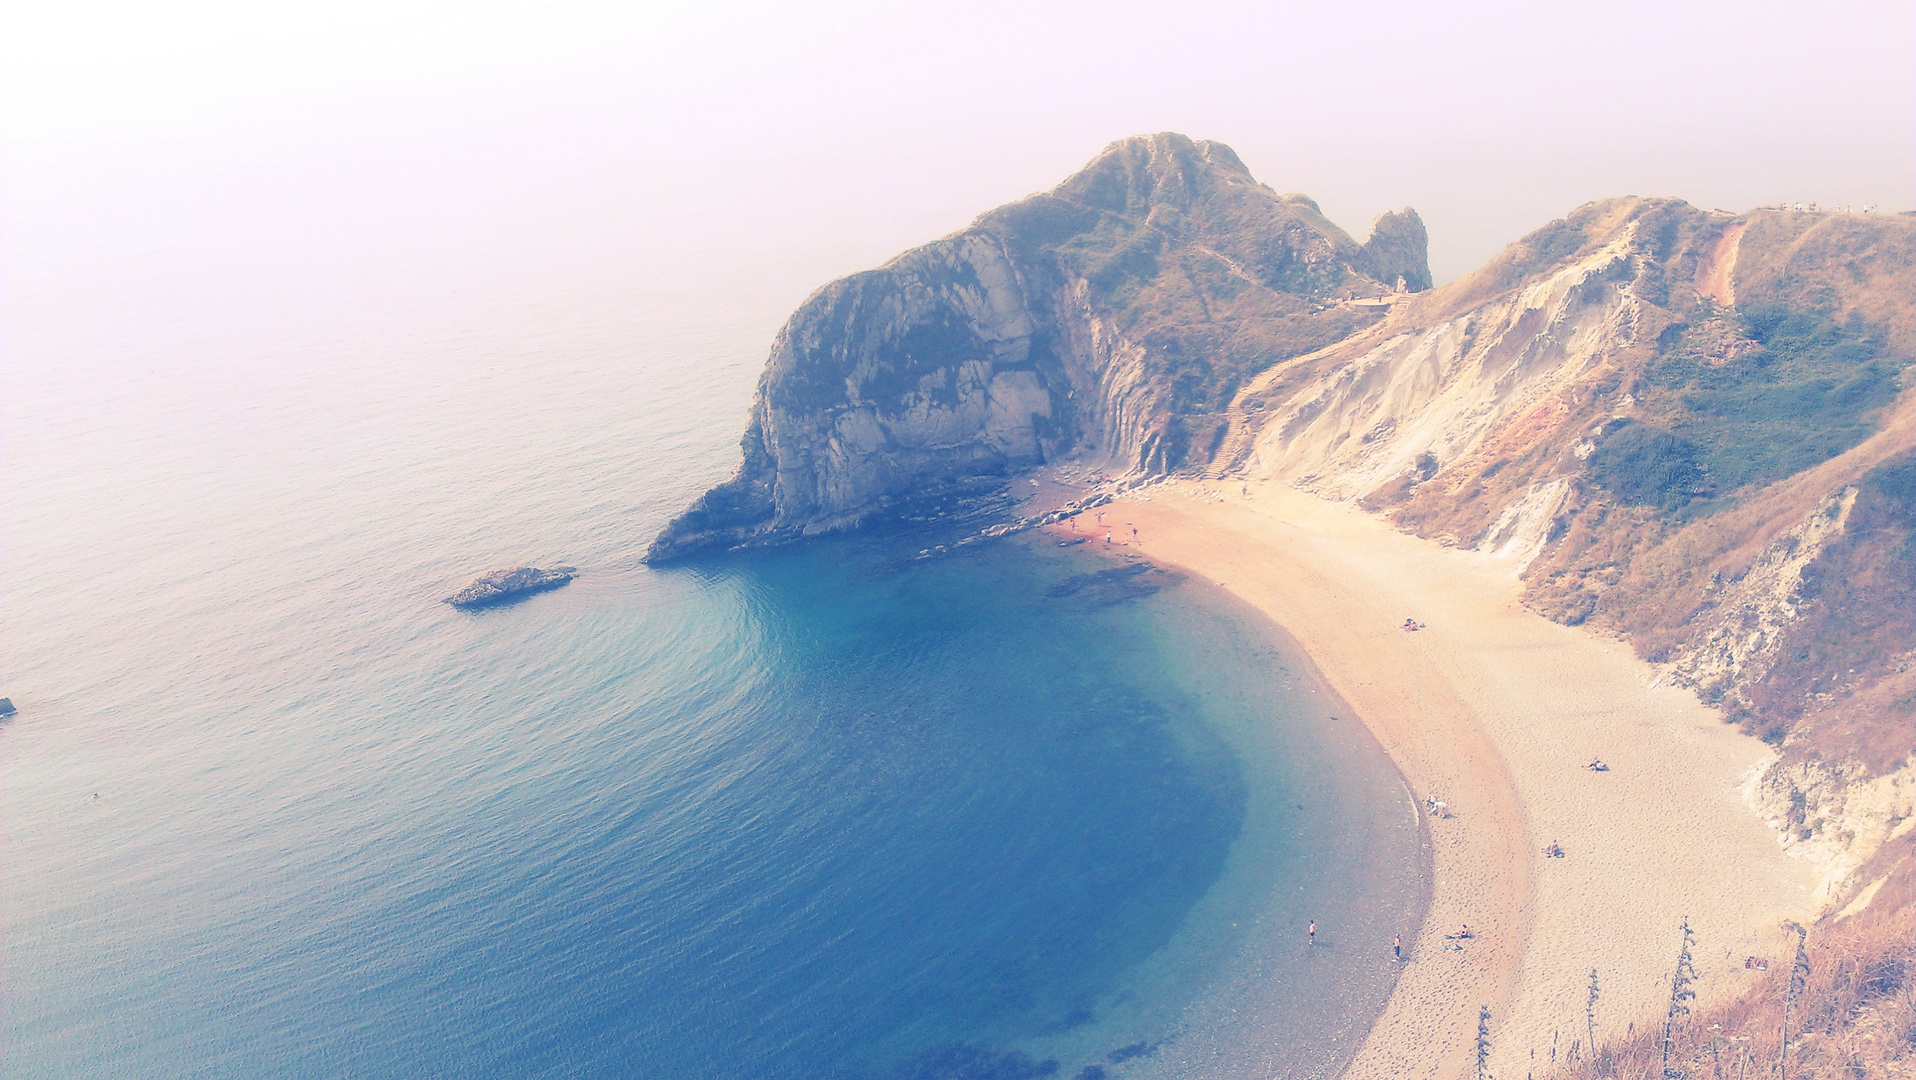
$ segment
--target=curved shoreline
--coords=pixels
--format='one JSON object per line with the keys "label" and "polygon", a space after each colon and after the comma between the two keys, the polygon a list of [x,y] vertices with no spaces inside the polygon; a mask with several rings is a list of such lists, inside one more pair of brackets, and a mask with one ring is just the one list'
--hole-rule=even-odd
{"label": "curved shoreline", "polygon": [[[1430,829],[1410,779],[1294,635],[1256,605],[1201,575],[1187,574],[1177,590],[1211,623],[1223,616],[1260,642],[1259,654],[1276,657],[1285,686],[1269,689],[1290,702],[1279,721],[1294,732],[1280,753],[1286,763],[1313,762],[1290,783],[1312,772],[1336,777],[1337,800],[1352,799],[1343,814],[1364,805],[1366,835],[1356,843],[1336,826],[1317,820],[1306,826],[1322,866],[1336,865],[1328,883],[1297,886],[1313,893],[1310,904],[1287,904],[1290,920],[1259,918],[1256,975],[1215,1001],[1231,1009],[1230,1034],[1194,1054],[1188,1031],[1163,1053],[1182,1057],[1187,1067],[1164,1075],[1214,1077],[1339,1077],[1346,1070],[1393,999],[1405,969],[1391,962],[1390,937],[1400,932],[1408,943],[1429,921],[1434,875]],[[1287,994],[1311,998],[1312,1007],[1290,1002],[1279,1015],[1268,1010],[1267,981],[1287,986]],[[1387,918],[1373,910],[1382,895],[1394,895],[1404,906]],[[1206,683],[1218,678],[1213,666],[1201,661],[1192,667]],[[1323,793],[1321,788],[1291,788],[1310,803]],[[1320,939],[1306,941],[1306,924],[1319,922]],[[1377,850],[1401,842],[1409,846],[1387,857]],[[1275,1020],[1283,1024],[1282,1034],[1258,1026]],[[1368,789],[1360,800],[1353,789],[1360,784]]]}
{"label": "curved shoreline", "polygon": [[[1417,816],[1417,832],[1420,848],[1417,915],[1403,927],[1407,957],[1414,955],[1417,942],[1437,924],[1432,917],[1437,914],[1438,847],[1432,819],[1422,811],[1421,792],[1429,790],[1405,771],[1400,755],[1384,742],[1375,727],[1362,719],[1366,712],[1353,705],[1318,665],[1313,652],[1264,608],[1250,604],[1269,621],[1268,632],[1279,641],[1284,652],[1294,655],[1305,667],[1304,678],[1317,682],[1339,710],[1330,719],[1358,719],[1357,729],[1368,735],[1370,744],[1383,755]],[[1339,1077],[1352,1076],[1361,1056],[1369,1053],[1374,1033],[1405,1000],[1404,983],[1411,970],[1408,965],[1399,965],[1395,984],[1383,1004],[1366,1021],[1364,1032],[1326,1075]],[[1381,939],[1366,944],[1379,964],[1388,963],[1387,944]],[[1226,585],[1213,581],[1213,585],[1248,603]],[[1384,1073],[1390,1076],[1406,1075],[1401,1070]]]}
{"label": "curved shoreline", "polygon": [[[1491,1009],[1492,1071],[1541,1074],[1587,1040],[1584,1007],[1590,970],[1599,972],[1598,1039],[1662,1017],[1681,916],[1696,929],[1699,1006],[1739,994],[1748,980],[1740,959],[1781,951],[1780,920],[1813,915],[1810,867],[1790,858],[1740,798],[1739,783],[1769,752],[1725,725],[1686,691],[1657,685],[1654,670],[1622,644],[1547,621],[1521,608],[1514,564],[1399,534],[1377,517],[1275,484],[1166,484],[1127,495],[1107,513],[1139,531],[1136,551],[1216,582],[1270,617],[1294,638],[1321,674],[1377,738],[1419,795],[1445,799],[1453,816],[1431,822],[1434,880],[1423,931],[1407,942],[1407,966],[1345,1076],[1459,1078],[1472,1070],[1479,1006]],[[1443,937],[1467,922],[1477,935],[1465,943]],[[1596,756],[1613,764],[1599,775],[1579,767]],[[1546,860],[1541,848],[1561,841],[1568,857]],[[1416,634],[1399,629],[1407,615],[1428,625]]]}

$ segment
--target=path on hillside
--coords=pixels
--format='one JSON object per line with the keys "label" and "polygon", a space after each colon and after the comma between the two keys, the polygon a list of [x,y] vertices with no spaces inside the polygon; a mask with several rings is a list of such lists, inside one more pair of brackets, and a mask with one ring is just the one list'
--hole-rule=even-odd
{"label": "path on hillside", "polygon": [[1699,294],[1714,301],[1719,307],[1730,308],[1735,305],[1734,270],[1740,248],[1740,241],[1748,226],[1746,222],[1737,222],[1726,227],[1721,236],[1712,244],[1703,260],[1699,262],[1696,274],[1696,286]]}

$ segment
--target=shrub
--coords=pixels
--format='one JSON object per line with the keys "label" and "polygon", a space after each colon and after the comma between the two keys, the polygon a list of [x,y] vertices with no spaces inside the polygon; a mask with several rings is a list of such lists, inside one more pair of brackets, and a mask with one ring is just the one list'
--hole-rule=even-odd
{"label": "shrub", "polygon": [[1698,460],[1698,446],[1667,430],[1647,424],[1627,422],[1612,432],[1589,458],[1588,473],[1592,481],[1608,489],[1623,503],[1673,509],[1687,504],[1694,497],[1709,493],[1708,476]]}
{"label": "shrub", "polygon": [[1733,358],[1712,360],[1703,346],[1712,336],[1702,328],[1661,338],[1662,354],[1650,374],[1650,408],[1662,415],[1674,435],[1697,446],[1699,462],[1725,493],[1752,483],[1767,483],[1799,473],[1855,446],[1875,430],[1879,411],[1896,395],[1896,368],[1878,329],[1855,317],[1840,322],[1826,310],[1755,304],[1743,310],[1735,326],[1748,347]]}

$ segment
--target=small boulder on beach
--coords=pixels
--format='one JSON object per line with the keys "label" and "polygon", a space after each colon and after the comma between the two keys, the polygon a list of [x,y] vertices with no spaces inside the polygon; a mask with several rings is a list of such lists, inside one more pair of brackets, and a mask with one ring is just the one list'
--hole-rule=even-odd
{"label": "small boulder on beach", "polygon": [[482,575],[444,601],[458,608],[478,608],[512,601],[534,593],[560,587],[571,581],[576,571],[576,567],[562,566],[551,569],[524,567],[496,570]]}

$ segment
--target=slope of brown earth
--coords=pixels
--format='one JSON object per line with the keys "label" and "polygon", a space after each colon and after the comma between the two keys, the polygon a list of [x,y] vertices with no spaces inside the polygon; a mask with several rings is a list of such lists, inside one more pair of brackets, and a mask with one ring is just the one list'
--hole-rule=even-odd
{"label": "slope of brown earth", "polygon": [[1723,308],[1733,307],[1736,301],[1734,275],[1742,236],[1748,226],[1748,222],[1738,222],[1725,228],[1719,237],[1707,247],[1704,258],[1699,261],[1696,277],[1696,292]]}
{"label": "slope of brown earth", "polygon": [[1532,233],[1471,277],[1397,305],[1379,325],[1263,373],[1234,402],[1229,457],[1210,472],[1261,477],[1386,512],[1401,529],[1502,557],[1525,577],[1525,602],[1550,618],[1625,635],[1640,654],[1785,752],[1780,766],[1818,768],[1773,776],[1760,797],[1790,842],[1856,840],[1855,850],[1817,856],[1839,901],[1863,885],[1839,872],[1867,860],[1879,829],[1861,824],[1857,805],[1894,812],[1903,796],[1878,792],[1846,806],[1840,789],[1900,769],[1916,745],[1916,521],[1885,470],[1916,450],[1916,389],[1908,389],[1916,331],[1916,218],[1881,215],[1704,212],[1675,200],[1621,199],[1590,204]]}

